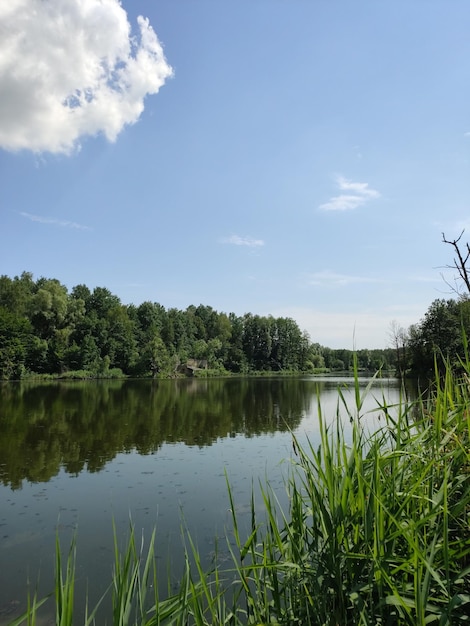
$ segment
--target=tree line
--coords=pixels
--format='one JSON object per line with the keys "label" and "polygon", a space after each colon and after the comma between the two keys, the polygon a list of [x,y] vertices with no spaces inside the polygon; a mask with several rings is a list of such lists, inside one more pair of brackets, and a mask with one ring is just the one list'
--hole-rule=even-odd
{"label": "tree line", "polygon": [[[261,316],[248,313],[241,316],[219,312],[206,305],[192,305],[184,310],[166,308],[158,303],[147,301],[137,305],[125,305],[105,287],[97,287],[92,290],[82,283],[69,291],[58,279],[41,277],[35,281],[31,273],[24,272],[18,277],[0,276],[0,379],[18,379],[31,374],[54,374],[81,373],[85,376],[108,376],[165,377],[177,375],[185,364],[191,361],[204,367],[204,372],[248,374],[254,372],[267,372],[349,370],[353,365],[353,351],[330,349],[312,341],[293,319],[286,317]],[[359,368],[369,370],[396,368],[396,352],[391,349],[380,350],[362,350],[357,353]]]}

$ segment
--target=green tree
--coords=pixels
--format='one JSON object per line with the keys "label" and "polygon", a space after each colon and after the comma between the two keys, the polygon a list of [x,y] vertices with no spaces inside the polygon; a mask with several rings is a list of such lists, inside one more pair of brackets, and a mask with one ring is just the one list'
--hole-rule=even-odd
{"label": "green tree", "polygon": [[229,371],[240,373],[245,373],[247,369],[247,359],[243,347],[244,325],[243,318],[237,316],[233,313],[229,313],[228,320],[230,324],[230,338],[226,350],[224,360],[224,367]]}
{"label": "green tree", "polygon": [[304,369],[307,355],[305,351],[306,348],[305,339],[296,322],[290,318],[278,318],[276,319],[271,319],[271,334],[272,338],[271,349],[271,367],[275,370],[299,370]]}
{"label": "green tree", "polygon": [[57,329],[62,328],[66,319],[67,312],[68,298],[67,288],[55,279],[50,279],[40,278],[36,284],[37,290],[31,299],[30,306],[30,318],[37,336],[47,340],[52,337]]}
{"label": "green tree", "polygon": [[270,319],[256,315],[246,314],[244,317],[243,348],[249,369],[258,370],[269,370],[271,365],[272,339],[271,329],[272,323],[272,318]]}
{"label": "green tree", "polygon": [[25,362],[31,339],[32,329],[28,320],[16,316],[2,307],[0,307],[0,379],[17,379],[21,378],[25,368]]}
{"label": "green tree", "polygon": [[13,280],[4,275],[0,276],[0,306],[19,317],[25,317],[28,315],[31,299],[36,290],[36,286],[31,273],[27,272],[23,272],[20,277],[15,276]]}
{"label": "green tree", "polygon": [[119,368],[126,372],[131,372],[138,359],[138,353],[133,324],[127,313],[127,307],[123,305],[117,305],[108,311],[105,319],[107,324],[107,339],[102,356],[108,356],[111,362],[111,366]]}
{"label": "green tree", "polygon": [[438,299],[431,304],[423,319],[417,324],[411,327],[409,333],[409,347],[412,373],[416,375],[423,374],[432,374],[436,360],[439,369],[443,370],[446,358],[456,363],[463,355],[464,350],[462,336],[463,331],[468,335],[470,330],[469,321],[469,309],[470,303],[467,299],[455,300]]}

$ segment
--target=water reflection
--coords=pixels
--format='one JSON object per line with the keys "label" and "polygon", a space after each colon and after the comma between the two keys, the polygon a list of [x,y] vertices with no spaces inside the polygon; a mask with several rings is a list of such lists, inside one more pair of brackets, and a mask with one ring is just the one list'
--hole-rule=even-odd
{"label": "water reflection", "polygon": [[0,387],[0,430],[0,481],[14,489],[20,488],[23,481],[44,482],[57,475],[62,466],[66,472],[76,475],[86,468],[88,472],[98,472],[120,452],[135,450],[142,454],[156,453],[164,442],[182,442],[191,446],[208,446],[218,439],[239,434],[249,437],[296,428],[309,409],[313,397],[325,383],[296,379],[227,380],[128,381],[64,382],[34,384],[30,383],[7,384]]}
{"label": "water reflection", "polygon": [[[39,580],[39,598],[53,590],[53,556],[57,533],[65,547],[78,527],[78,554],[77,605],[83,608],[85,596],[93,607],[104,592],[110,579],[113,559],[113,522],[121,544],[128,532],[129,517],[146,538],[157,527],[156,557],[162,568],[161,585],[164,594],[171,571],[171,583],[177,584],[185,565],[181,533],[182,521],[198,545],[204,567],[210,566],[216,535],[220,539],[230,532],[231,516],[226,479],[231,483],[241,536],[251,532],[250,507],[254,491],[257,515],[263,516],[263,501],[258,488],[268,480],[281,506],[287,511],[289,505],[284,483],[293,454],[291,428],[302,443],[307,439],[317,446],[319,399],[324,417],[335,420],[338,407],[338,385],[353,406],[355,393],[345,387],[353,381],[342,379],[261,379],[70,382],[40,384],[24,383],[0,385],[0,481],[0,551],[0,626],[4,625],[25,609],[27,580]],[[389,401],[396,402],[400,394],[395,381],[378,381],[362,410],[364,424],[374,428],[374,410],[385,389]],[[53,608],[48,604],[46,621],[53,618]],[[369,380],[360,381],[364,389]]]}

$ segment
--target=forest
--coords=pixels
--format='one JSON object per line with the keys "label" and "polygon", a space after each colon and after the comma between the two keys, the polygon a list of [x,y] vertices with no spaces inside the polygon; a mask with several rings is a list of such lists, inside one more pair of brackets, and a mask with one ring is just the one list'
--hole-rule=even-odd
{"label": "forest", "polygon": [[[81,378],[130,376],[135,377],[171,377],[190,372],[199,375],[249,374],[259,372],[323,372],[349,370],[353,363],[353,350],[333,349],[314,343],[292,318],[218,312],[208,305],[189,306],[185,310],[167,309],[159,303],[146,301],[138,305],[125,305],[105,287],[88,288],[84,283],[69,289],[54,277],[34,279],[32,273],[24,272],[19,277],[0,276],[0,380],[15,380],[36,375],[56,375]],[[396,370],[402,352],[392,348],[381,350],[360,350],[356,353],[360,370]],[[188,371],[187,363],[196,365]]]}

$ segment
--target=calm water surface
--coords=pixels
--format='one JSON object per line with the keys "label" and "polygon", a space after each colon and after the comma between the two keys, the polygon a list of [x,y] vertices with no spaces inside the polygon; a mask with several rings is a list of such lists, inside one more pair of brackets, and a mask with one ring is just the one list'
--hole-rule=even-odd
{"label": "calm water surface", "polygon": [[[176,585],[182,566],[182,525],[188,528],[207,564],[212,560],[215,538],[230,532],[231,520],[226,484],[226,474],[232,487],[240,525],[250,526],[249,506],[252,488],[258,493],[258,481],[270,481],[283,505],[288,505],[283,484],[293,453],[291,430],[303,442],[308,437],[314,445],[318,438],[318,397],[327,420],[335,420],[340,385],[353,404],[353,394],[346,389],[352,380],[344,378],[266,378],[258,379],[21,383],[0,385],[0,625],[4,625],[25,609],[28,584],[42,596],[53,589],[54,545],[57,532],[66,552],[75,529],[77,533],[77,601],[81,605],[87,589],[91,606],[100,598],[112,578],[112,522],[116,525],[119,543],[124,546],[131,518],[138,534],[148,538],[155,526],[157,530],[157,557],[161,567],[162,589],[170,578]],[[375,429],[379,415],[377,404],[384,396],[390,404],[398,402],[400,393],[397,381],[390,379],[375,382],[361,413],[364,425]],[[50,624],[52,605],[44,614],[42,624]],[[360,381],[364,389],[369,380]]]}

